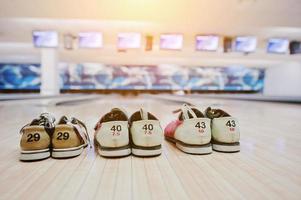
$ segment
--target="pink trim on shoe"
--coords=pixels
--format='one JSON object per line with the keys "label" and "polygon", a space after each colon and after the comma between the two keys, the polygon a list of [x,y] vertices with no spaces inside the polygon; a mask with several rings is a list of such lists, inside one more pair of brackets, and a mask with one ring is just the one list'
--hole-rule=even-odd
{"label": "pink trim on shoe", "polygon": [[171,122],[165,127],[164,134],[164,135],[168,137],[172,137],[173,139],[176,130],[178,126],[179,126],[184,122],[179,120],[175,120]]}

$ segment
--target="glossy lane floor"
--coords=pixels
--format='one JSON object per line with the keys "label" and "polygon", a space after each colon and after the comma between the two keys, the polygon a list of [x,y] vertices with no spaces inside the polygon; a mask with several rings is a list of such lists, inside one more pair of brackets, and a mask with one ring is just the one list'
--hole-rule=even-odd
{"label": "glossy lane floor", "polygon": [[210,155],[199,156],[185,154],[164,140],[162,156],[153,158],[140,158],[131,156],[118,159],[108,159],[98,156],[94,150],[88,148],[78,157],[72,159],[60,160],[50,158],[43,161],[27,163],[18,161],[19,151],[19,129],[42,112],[51,112],[58,118],[63,115],[74,116],[85,121],[93,138],[93,127],[100,117],[112,107],[123,107],[130,114],[142,107],[154,114],[159,118],[163,127],[177,116],[171,113],[180,106],[180,102],[160,100],[151,96],[123,97],[115,95],[107,95],[89,101],[71,102],[66,102],[56,105],[60,100],[51,99],[18,101],[0,101],[0,119],[1,123],[0,142],[0,199],[152,199],[156,200],[177,199],[295,199],[301,199],[301,105],[290,104],[210,99],[200,99],[185,97],[185,100],[195,104],[204,110],[208,106],[217,106],[228,111],[239,119],[241,128],[241,152],[229,154],[214,152]]}

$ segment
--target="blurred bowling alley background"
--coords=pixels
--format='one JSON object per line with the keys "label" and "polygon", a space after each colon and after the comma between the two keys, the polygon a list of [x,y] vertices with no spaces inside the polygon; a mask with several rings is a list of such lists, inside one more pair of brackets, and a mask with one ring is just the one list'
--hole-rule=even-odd
{"label": "blurred bowling alley background", "polygon": [[60,93],[88,92],[95,93],[126,93],[136,92],[175,93],[179,94],[192,93],[234,93],[274,99],[300,99],[301,93],[301,4],[299,0],[276,1],[272,0],[140,0],[88,0],[84,1],[58,0],[0,0],[0,88],[2,93],[39,93],[43,95],[56,95]]}

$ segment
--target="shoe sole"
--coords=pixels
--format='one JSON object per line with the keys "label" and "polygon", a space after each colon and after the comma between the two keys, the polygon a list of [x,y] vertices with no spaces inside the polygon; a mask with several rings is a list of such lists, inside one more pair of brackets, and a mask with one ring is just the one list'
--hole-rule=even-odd
{"label": "shoe sole", "polygon": [[87,145],[80,145],[82,146],[72,148],[60,149],[53,149],[52,152],[52,157],[55,158],[68,158],[78,156],[82,153],[84,149]]}
{"label": "shoe sole", "polygon": [[140,149],[136,148],[132,148],[132,154],[136,156],[143,157],[148,157],[157,156],[161,154],[162,153],[162,149],[161,147],[158,149],[148,149],[138,148]]}
{"label": "shoe sole", "polygon": [[44,149],[42,150],[26,151],[21,151],[20,154],[20,160],[23,161],[33,161],[42,160],[50,157],[50,150],[48,149]]}
{"label": "shoe sole", "polygon": [[114,158],[119,157],[123,157],[127,156],[131,154],[131,149],[129,144],[124,146],[118,147],[105,147],[101,146],[97,140],[95,138],[94,140],[94,144],[97,149],[98,154],[101,156],[106,157],[110,157]]}
{"label": "shoe sole", "polygon": [[180,143],[176,142],[176,147],[182,151],[189,154],[196,154],[200,155],[204,154],[208,154],[212,153],[212,148],[210,144],[207,146],[199,146],[199,147],[197,146],[193,147],[185,146]]}
{"label": "shoe sole", "polygon": [[162,146],[160,145],[148,147],[144,146],[138,146],[132,143],[131,148],[132,146],[132,154],[139,157],[148,157],[159,156],[162,152]]}
{"label": "shoe sole", "polygon": [[193,145],[184,143],[173,138],[165,137],[166,140],[175,144],[178,149],[186,153],[190,154],[203,155],[212,153],[212,148],[211,143],[210,143],[203,145]]}
{"label": "shoe sole", "polygon": [[239,152],[240,150],[240,145],[239,143],[235,143],[233,144],[212,144],[213,150],[221,152],[230,152],[228,153],[235,152]]}
{"label": "shoe sole", "polygon": [[131,154],[131,149],[129,148],[126,149],[106,150],[99,148],[98,147],[98,152],[101,156],[106,157],[122,157],[127,156]]}

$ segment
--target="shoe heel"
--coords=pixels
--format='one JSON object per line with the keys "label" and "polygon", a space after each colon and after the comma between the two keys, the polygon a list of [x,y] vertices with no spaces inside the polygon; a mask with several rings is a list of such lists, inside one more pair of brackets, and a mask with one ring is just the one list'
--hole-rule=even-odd
{"label": "shoe heel", "polygon": [[52,152],[52,157],[55,158],[68,158],[78,156],[83,152],[84,147],[82,144],[81,146],[72,148],[58,149],[53,149]]}
{"label": "shoe heel", "polygon": [[133,145],[132,148],[132,154],[136,156],[143,157],[148,157],[157,156],[161,154],[162,152],[162,147],[161,145],[150,147],[144,147]]}
{"label": "shoe heel", "polygon": [[132,148],[132,154],[136,156],[142,157],[146,157],[159,156],[162,152],[162,148],[156,149],[144,149]]}
{"label": "shoe heel", "polygon": [[123,149],[119,149],[113,150],[115,149],[110,150],[106,150],[101,148],[98,148],[97,152],[100,153],[98,154],[104,157],[122,157],[127,156],[131,154],[131,149],[129,148]]}
{"label": "shoe heel", "polygon": [[212,146],[213,150],[221,152],[230,152],[228,153],[235,152],[239,152],[240,150],[240,144],[238,141],[237,143],[229,144],[212,144]]}
{"label": "shoe heel", "polygon": [[212,147],[210,143],[205,145],[188,145],[177,142],[176,143],[177,148],[186,153],[191,154],[195,154],[199,155],[208,154],[212,153]]}
{"label": "shoe heel", "polygon": [[20,160],[23,161],[33,161],[42,160],[50,157],[50,150],[48,149],[44,149],[42,150],[25,151],[21,151],[20,154]]}

